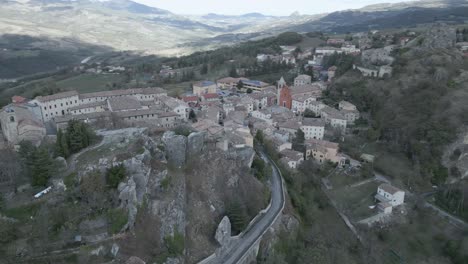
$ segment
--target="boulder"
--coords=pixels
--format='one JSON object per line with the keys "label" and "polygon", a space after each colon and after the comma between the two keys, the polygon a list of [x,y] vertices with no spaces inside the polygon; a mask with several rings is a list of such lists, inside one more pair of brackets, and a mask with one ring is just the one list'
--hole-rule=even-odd
{"label": "boulder", "polygon": [[139,258],[135,256],[133,256],[129,258],[125,263],[126,264],[146,264],[146,262]]}
{"label": "boulder", "polygon": [[166,264],[180,264],[183,262],[180,259],[176,258],[169,258],[163,263]]}
{"label": "boulder", "polygon": [[186,159],[187,137],[180,135],[176,135],[173,131],[165,132],[162,139],[165,147],[168,163],[177,167],[181,167],[185,165]]}
{"label": "boulder", "polygon": [[105,249],[102,245],[98,247],[98,248],[91,251],[90,254],[94,256],[104,255],[105,253]]}
{"label": "boulder", "polygon": [[221,246],[222,247],[224,247],[228,246],[231,240],[231,224],[229,219],[228,216],[224,216],[218,227],[216,231],[215,238]]}
{"label": "boulder", "polygon": [[61,157],[58,157],[54,160],[58,163],[59,167],[66,168],[67,168],[68,164],[67,166],[67,162],[65,158]]}
{"label": "boulder", "polygon": [[188,136],[187,151],[187,158],[189,159],[202,153],[204,146],[204,135],[206,135],[202,132],[193,132]]}
{"label": "boulder", "polygon": [[137,198],[136,185],[132,177],[125,183],[120,183],[118,187],[119,194],[119,198],[121,202],[121,204],[125,206],[128,210],[128,226],[133,227],[133,226],[135,222],[137,211]]}
{"label": "boulder", "polygon": [[115,242],[112,246],[111,250],[111,254],[115,257],[116,257],[118,253],[120,248],[119,247]]}

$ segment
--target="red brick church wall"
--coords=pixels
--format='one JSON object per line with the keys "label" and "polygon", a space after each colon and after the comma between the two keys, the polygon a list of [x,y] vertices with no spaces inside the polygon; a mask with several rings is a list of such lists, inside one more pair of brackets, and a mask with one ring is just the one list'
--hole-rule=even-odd
{"label": "red brick church wall", "polygon": [[292,107],[292,99],[291,92],[288,86],[284,86],[281,90],[280,93],[280,97],[279,106],[285,107],[289,109],[293,108]]}

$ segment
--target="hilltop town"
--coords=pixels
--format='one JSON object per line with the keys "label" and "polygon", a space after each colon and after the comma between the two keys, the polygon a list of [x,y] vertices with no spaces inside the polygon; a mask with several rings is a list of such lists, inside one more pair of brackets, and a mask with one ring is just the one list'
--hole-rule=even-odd
{"label": "hilltop town", "polygon": [[[464,263],[467,255],[461,251],[466,241],[459,232],[468,226],[462,196],[464,189],[456,189],[452,184],[464,186],[466,139],[458,133],[465,116],[458,100],[464,101],[468,68],[465,36],[454,28],[436,25],[424,32],[405,31],[391,32],[372,31],[340,36],[320,36],[320,44],[278,45],[249,57],[249,63],[237,64],[230,60],[229,69],[213,78],[193,78],[187,58],[181,58],[180,68],[163,64],[154,74],[163,80],[159,86],[110,87],[104,90],[71,89],[36,96],[14,95],[0,112],[2,162],[0,220],[3,225],[0,255],[9,261],[56,261],[60,263],[216,263],[282,263],[368,263],[423,263]],[[123,65],[108,68],[98,65],[76,66],[74,71],[97,75],[128,71]],[[181,91],[173,92],[174,81],[187,85]],[[414,101],[413,94],[420,96],[427,105]],[[450,120],[439,115],[446,107]],[[437,223],[431,231],[426,226]],[[203,63],[200,72],[208,71]],[[437,96],[444,97],[438,105]],[[434,120],[415,127],[428,119]],[[416,237],[407,238],[409,231]]]}

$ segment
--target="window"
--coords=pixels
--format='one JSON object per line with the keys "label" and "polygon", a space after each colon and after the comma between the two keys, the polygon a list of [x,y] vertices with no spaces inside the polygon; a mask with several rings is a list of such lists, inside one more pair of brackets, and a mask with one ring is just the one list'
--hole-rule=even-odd
{"label": "window", "polygon": [[54,105],[54,108],[57,108],[57,105]]}
{"label": "window", "polygon": [[10,116],[10,122],[15,122],[15,117],[14,116]]}
{"label": "window", "polygon": [[63,103],[61,103],[61,107],[63,107]]}
{"label": "window", "polygon": [[44,110],[48,109],[46,108],[48,107],[44,106]]}

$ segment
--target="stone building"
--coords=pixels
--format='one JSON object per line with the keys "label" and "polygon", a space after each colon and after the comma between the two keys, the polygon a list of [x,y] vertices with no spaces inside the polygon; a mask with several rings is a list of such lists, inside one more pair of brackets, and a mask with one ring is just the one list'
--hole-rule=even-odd
{"label": "stone building", "polygon": [[300,126],[301,129],[304,133],[305,139],[319,139],[319,140],[323,139],[324,134],[325,130],[325,121],[319,118],[304,118],[302,121],[301,128]]}
{"label": "stone building", "polygon": [[310,139],[305,141],[306,149],[306,159],[313,159],[321,164],[326,161],[330,161],[336,163],[341,166],[345,165],[346,158],[338,152],[339,147],[338,143],[331,142],[323,140]]}
{"label": "stone building", "polygon": [[127,89],[107,91],[80,94],[75,91],[69,91],[46,96],[39,96],[30,102],[36,104],[40,107],[42,114],[42,120],[45,122],[52,120],[56,117],[71,114],[78,114],[91,113],[94,111],[102,111],[103,109],[99,104],[99,102],[104,102],[112,98],[131,97],[138,101],[154,101],[157,97],[167,95],[167,92],[161,88],[137,88],[133,89]]}
{"label": "stone building", "polygon": [[5,140],[14,145],[19,144],[22,140],[29,141],[38,146],[46,134],[46,129],[41,119],[34,112],[38,106],[25,103],[27,104],[11,104],[4,107],[0,113],[0,123]]}
{"label": "stone building", "polygon": [[310,84],[312,83],[311,80],[312,80],[311,76],[307,75],[298,75],[294,80],[294,86],[297,86]]}

